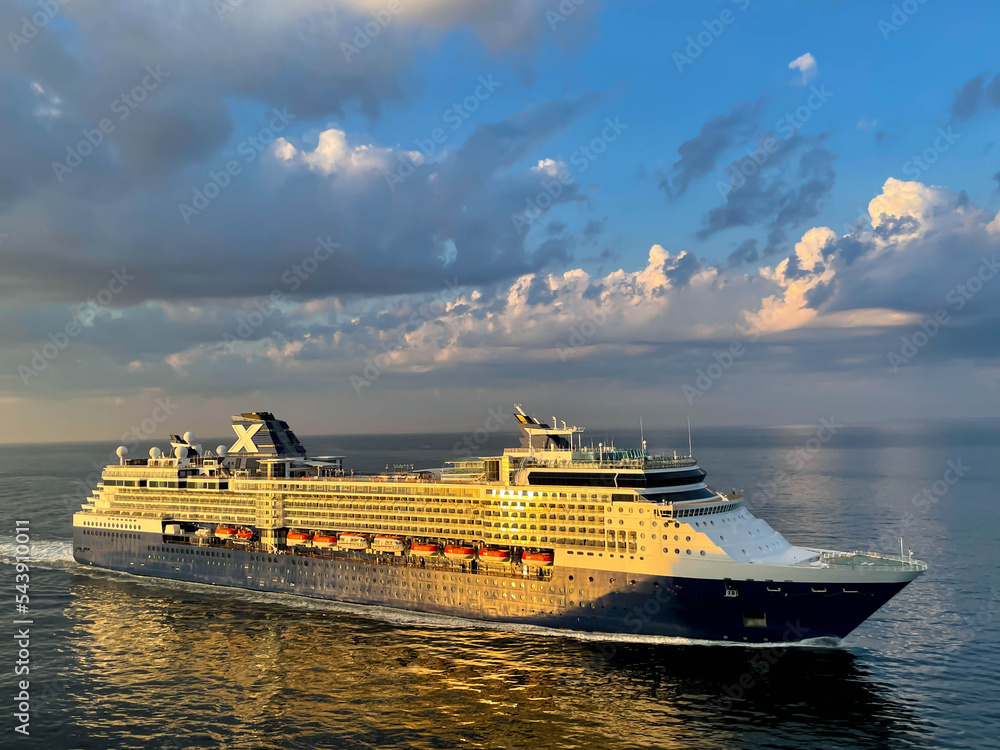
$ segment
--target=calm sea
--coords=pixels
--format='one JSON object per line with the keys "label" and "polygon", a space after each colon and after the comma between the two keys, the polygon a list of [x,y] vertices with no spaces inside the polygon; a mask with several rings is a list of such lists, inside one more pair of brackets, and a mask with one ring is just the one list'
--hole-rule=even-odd
{"label": "calm sea", "polygon": [[[147,579],[80,568],[72,561],[70,516],[98,464],[106,462],[113,443],[0,448],[0,735],[0,747],[47,748],[614,748],[998,748],[1000,741],[1000,421],[983,421],[886,428],[835,427],[833,437],[812,427],[698,431],[694,450],[717,490],[744,489],[754,510],[795,543],[899,553],[899,536],[931,569],[841,644],[832,647],[754,648],[623,637],[615,640],[532,629],[498,628],[450,619]],[[430,468],[453,459],[461,434],[303,438],[312,455],[344,454],[353,469],[374,470],[398,463]],[[13,732],[16,690],[14,524],[18,519],[31,523],[30,642],[31,737]],[[686,435],[646,432],[650,448],[686,447]],[[496,434],[482,451],[500,449],[513,436]],[[638,435],[607,435],[634,446]]]}

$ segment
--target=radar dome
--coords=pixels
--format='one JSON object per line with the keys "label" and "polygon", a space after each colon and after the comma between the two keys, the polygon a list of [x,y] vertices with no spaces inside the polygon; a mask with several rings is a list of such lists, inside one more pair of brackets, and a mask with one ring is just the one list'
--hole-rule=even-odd
{"label": "radar dome", "polygon": [[125,446],[119,446],[116,450],[116,455],[120,458],[124,458],[128,453],[128,448]]}
{"label": "radar dome", "polygon": [[182,436],[185,442],[189,444],[193,444],[195,437],[194,433],[190,431],[186,431]]}
{"label": "radar dome", "polygon": [[186,456],[187,449],[182,446],[177,446],[174,451],[175,457],[179,459],[187,457]]}
{"label": "radar dome", "polygon": [[216,452],[219,457],[223,457],[227,455],[228,450],[225,445],[220,445],[216,447]]}
{"label": "radar dome", "polygon": [[162,455],[162,450],[158,447],[152,447],[149,451],[150,458],[155,459],[159,459]]}
{"label": "radar dome", "polygon": [[203,455],[204,453],[204,449],[201,443],[193,445],[193,448],[198,455]]}

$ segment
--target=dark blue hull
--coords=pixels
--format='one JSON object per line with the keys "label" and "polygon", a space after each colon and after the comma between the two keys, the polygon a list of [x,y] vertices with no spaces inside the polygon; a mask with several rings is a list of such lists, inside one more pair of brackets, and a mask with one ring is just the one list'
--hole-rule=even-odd
{"label": "dark blue hull", "polygon": [[236,548],[164,543],[162,535],[75,528],[74,557],[80,563],[138,575],[386,607],[500,623],[518,623],[581,631],[747,642],[787,642],[819,638],[843,638],[903,588],[907,582],[823,584],[663,577],[574,568],[554,568],[542,574],[523,576],[500,565],[493,569],[439,560],[432,563],[411,558],[341,552],[333,554],[275,554]]}

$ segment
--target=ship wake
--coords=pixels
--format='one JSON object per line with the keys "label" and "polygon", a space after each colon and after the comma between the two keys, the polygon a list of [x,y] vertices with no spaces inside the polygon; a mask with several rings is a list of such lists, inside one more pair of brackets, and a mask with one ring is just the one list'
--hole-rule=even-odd
{"label": "ship wake", "polygon": [[[14,536],[0,535],[0,564],[15,565],[19,556],[32,567],[55,568],[64,568],[75,564],[73,556],[73,543],[68,541],[37,540],[33,539],[26,545],[19,545]],[[28,555],[18,554],[19,547],[22,554],[27,545],[29,551]]]}

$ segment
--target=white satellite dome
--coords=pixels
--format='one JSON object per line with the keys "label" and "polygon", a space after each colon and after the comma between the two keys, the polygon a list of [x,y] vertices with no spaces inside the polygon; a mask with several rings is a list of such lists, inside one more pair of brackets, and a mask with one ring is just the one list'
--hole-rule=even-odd
{"label": "white satellite dome", "polygon": [[217,445],[216,452],[219,457],[223,457],[227,455],[228,450],[225,445]]}
{"label": "white satellite dome", "polygon": [[116,454],[119,458],[123,458],[128,455],[128,448],[123,445],[116,448]]}
{"label": "white satellite dome", "polygon": [[192,445],[195,438],[195,434],[191,431],[187,431],[182,436],[185,442]]}
{"label": "white satellite dome", "polygon": [[160,448],[154,446],[149,449],[149,455],[151,459],[158,459],[162,457],[162,452]]}
{"label": "white satellite dome", "polygon": [[192,446],[195,452],[199,455],[203,455],[204,454],[204,450],[203,445],[199,443]]}
{"label": "white satellite dome", "polygon": [[174,450],[174,454],[176,458],[180,459],[186,457],[186,453],[187,449],[182,446],[177,446]]}

